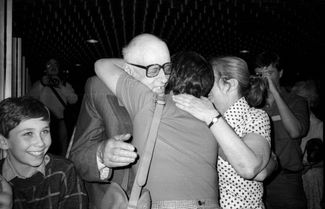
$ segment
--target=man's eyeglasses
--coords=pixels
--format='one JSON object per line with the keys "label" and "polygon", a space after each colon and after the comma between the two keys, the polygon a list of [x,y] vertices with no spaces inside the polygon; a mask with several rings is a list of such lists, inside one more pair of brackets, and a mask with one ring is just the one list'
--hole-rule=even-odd
{"label": "man's eyeglasses", "polygon": [[156,64],[152,64],[147,66],[139,65],[131,63],[127,63],[133,66],[141,68],[146,70],[146,76],[149,78],[156,77],[159,73],[160,69],[164,69],[163,70],[166,76],[171,74],[171,64],[172,63],[168,62],[162,65]]}

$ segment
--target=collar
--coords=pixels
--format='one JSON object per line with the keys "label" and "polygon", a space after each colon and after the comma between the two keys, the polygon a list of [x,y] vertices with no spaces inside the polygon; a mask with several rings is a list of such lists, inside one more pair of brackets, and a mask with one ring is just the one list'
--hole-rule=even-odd
{"label": "collar", "polygon": [[235,127],[242,119],[243,115],[247,113],[248,109],[250,108],[245,98],[243,97],[242,97],[233,104],[228,109],[224,114],[224,117],[229,125],[232,127]]}
{"label": "collar", "polygon": [[[12,164],[12,163],[9,158],[11,157],[7,156],[3,164],[2,173],[3,177],[8,181],[10,181],[16,177],[23,179],[26,179],[32,177],[30,176],[26,177],[19,174]],[[45,166],[49,163],[50,159],[51,158],[47,155],[45,155],[43,163],[35,169],[35,171],[33,174],[33,175],[38,172],[39,172],[44,175],[45,175]]]}

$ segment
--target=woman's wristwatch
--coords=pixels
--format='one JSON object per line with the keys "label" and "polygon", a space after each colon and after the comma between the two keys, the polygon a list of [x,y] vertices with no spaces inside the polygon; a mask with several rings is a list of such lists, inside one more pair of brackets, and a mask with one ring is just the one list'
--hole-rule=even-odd
{"label": "woman's wristwatch", "polygon": [[212,120],[208,125],[209,128],[213,125],[218,122],[219,118],[223,117],[222,116],[219,112],[219,115],[218,115],[213,118],[212,119]]}

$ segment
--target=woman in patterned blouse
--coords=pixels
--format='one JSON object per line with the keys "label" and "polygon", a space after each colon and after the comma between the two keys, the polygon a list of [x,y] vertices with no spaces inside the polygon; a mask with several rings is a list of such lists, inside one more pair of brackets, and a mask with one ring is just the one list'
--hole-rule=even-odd
{"label": "woman in patterned blouse", "polygon": [[269,172],[274,169],[276,162],[271,156],[270,132],[270,123],[268,115],[263,110],[254,108],[263,103],[266,90],[266,84],[261,77],[250,76],[246,62],[240,58],[236,57],[221,57],[212,59],[211,63],[214,71],[215,81],[208,98],[199,98],[189,95],[175,95],[173,98],[178,107],[190,113],[207,124],[214,135],[220,146],[218,161],[219,189],[220,189],[220,204],[222,208],[256,208],[263,209],[264,205],[262,200],[263,192],[263,184],[262,182]]}

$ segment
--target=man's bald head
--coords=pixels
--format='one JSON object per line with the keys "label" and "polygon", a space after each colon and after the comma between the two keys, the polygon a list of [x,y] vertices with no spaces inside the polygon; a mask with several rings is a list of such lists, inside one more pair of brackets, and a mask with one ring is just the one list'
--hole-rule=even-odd
{"label": "man's bald head", "polygon": [[163,64],[170,61],[170,56],[168,48],[165,42],[163,41],[159,38],[151,34],[140,34],[132,39],[129,44],[125,47],[124,47],[122,52],[123,54],[123,58],[128,62],[144,65],[157,64]]}
{"label": "man's bald head", "polygon": [[146,74],[147,70],[142,68],[147,68],[147,66],[154,65],[165,66],[163,65],[170,62],[170,54],[166,43],[157,37],[151,34],[140,34],[132,39],[128,45],[123,49],[123,58],[128,64],[125,69],[128,73],[141,82],[147,86],[154,92],[159,93],[164,92],[164,89],[170,75],[166,75],[162,69],[160,69],[157,76],[151,77],[147,77]]}

